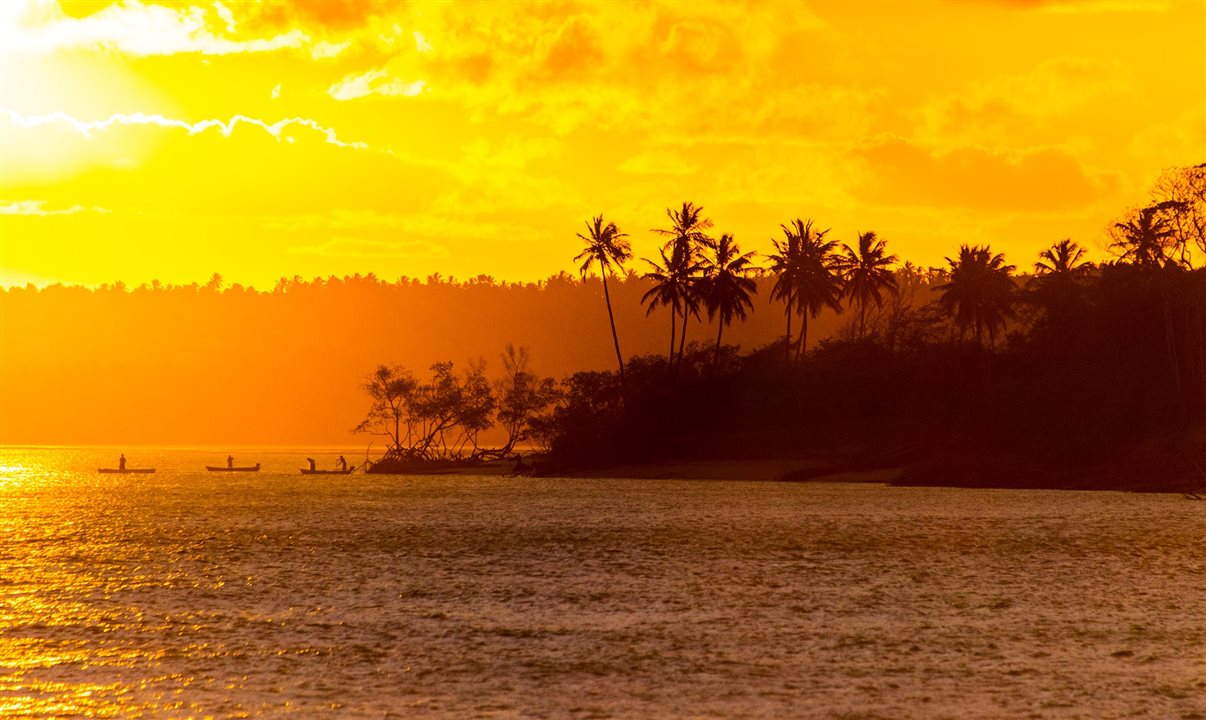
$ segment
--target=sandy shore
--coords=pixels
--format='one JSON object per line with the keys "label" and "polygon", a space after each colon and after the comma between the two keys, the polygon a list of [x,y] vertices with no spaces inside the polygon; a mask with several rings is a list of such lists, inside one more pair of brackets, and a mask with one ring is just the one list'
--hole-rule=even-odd
{"label": "sandy shore", "polygon": [[[922,476],[901,466],[875,469],[849,469],[849,463],[838,463],[829,458],[725,459],[705,459],[625,464],[621,466],[561,472],[540,472],[544,459],[536,457],[539,478],[657,480],[725,480],[775,482],[869,482],[887,484],[955,487],[1048,488],[1048,489],[1165,492],[1202,492],[1201,478],[1175,478],[1158,480],[1151,463],[1143,463],[1119,474],[1122,479],[1087,472],[1070,476],[1046,474],[1010,463],[1003,464],[1004,470],[995,463],[980,463],[975,466],[959,466],[959,471]],[[412,470],[411,475],[434,475],[512,476],[516,470],[514,458],[497,461],[417,469]]]}

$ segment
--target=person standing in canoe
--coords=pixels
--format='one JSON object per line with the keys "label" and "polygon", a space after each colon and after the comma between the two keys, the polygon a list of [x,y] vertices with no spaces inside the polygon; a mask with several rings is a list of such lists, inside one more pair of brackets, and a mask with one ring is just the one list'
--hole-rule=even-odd
{"label": "person standing in canoe", "polygon": [[233,457],[232,455],[228,455],[227,461],[228,467],[228,469],[233,469]]}
{"label": "person standing in canoe", "polygon": [[338,459],[338,463],[342,471],[347,471],[347,463],[345,458],[341,455]]}
{"label": "person standing in canoe", "polygon": [[313,472],[316,468],[316,463],[314,459],[312,458],[307,458],[307,460],[309,464],[309,470]]}
{"label": "person standing in canoe", "polygon": [[126,459],[123,452],[119,459],[119,470],[124,471],[126,466]]}

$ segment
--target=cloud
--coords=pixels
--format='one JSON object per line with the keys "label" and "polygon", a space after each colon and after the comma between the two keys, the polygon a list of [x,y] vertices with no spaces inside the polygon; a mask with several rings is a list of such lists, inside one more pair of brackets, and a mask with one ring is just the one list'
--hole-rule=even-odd
{"label": "cloud", "polygon": [[401,241],[381,240],[339,235],[320,244],[292,248],[287,251],[294,254],[315,255],[334,257],[428,259],[448,258],[450,254],[446,247],[427,241]]}
{"label": "cloud", "polygon": [[412,34],[415,44],[416,51],[423,54],[432,52],[433,48],[424,35],[421,32],[415,31]]}
{"label": "cloud", "polygon": [[893,138],[875,144],[857,153],[865,163],[866,176],[859,193],[865,199],[897,206],[955,207],[1003,211],[1053,212],[1088,206],[1111,191],[1116,181],[1110,179],[1098,180],[1089,177],[1076,159],[1068,153],[1054,149],[1040,149],[1007,156],[972,147],[937,153],[904,140]]}
{"label": "cloud", "polygon": [[376,95],[387,97],[414,97],[422,93],[426,84],[422,79],[408,82],[392,75],[387,69],[371,70],[361,75],[349,75],[328,89],[328,94],[336,100],[345,101]]}
{"label": "cloud", "polygon": [[108,214],[113,211],[100,207],[86,207],[78,204],[63,208],[46,208],[46,201],[40,200],[22,200],[8,202],[0,201],[0,215],[43,216],[52,216],[73,215],[83,213],[95,213]]}
{"label": "cloud", "polygon": [[993,147],[1014,147],[1031,145],[1064,144],[1084,135],[1104,117],[1122,118],[1135,101],[1139,85],[1131,68],[1116,59],[1061,56],[1049,59],[1018,72],[985,75],[953,92],[931,97],[910,113],[917,123],[915,139],[926,144],[951,147],[974,145]]}
{"label": "cloud", "polygon": [[680,176],[691,175],[699,169],[676,152],[668,150],[651,150],[629,157],[617,166],[620,171],[632,174],[643,175],[671,175]]}
{"label": "cloud", "polygon": [[117,125],[150,125],[167,128],[178,128],[187,131],[190,136],[217,129],[222,136],[229,137],[239,124],[260,128],[278,140],[292,141],[296,138],[285,130],[294,126],[308,129],[323,136],[327,143],[343,148],[368,149],[368,145],[362,142],[346,142],[339,139],[334,129],[322,126],[312,119],[295,117],[269,123],[263,120],[236,114],[228,120],[208,119],[193,123],[156,114],[133,113],[129,114],[115,114],[103,120],[83,121],[61,112],[39,115],[27,115],[8,108],[0,108],[0,117],[6,117],[12,125],[26,129],[49,125],[60,125],[71,129],[88,138],[93,137],[93,133],[106,131]]}
{"label": "cloud", "polygon": [[303,26],[310,30],[320,30],[344,32],[369,25],[376,19],[389,14],[398,8],[397,0],[259,0],[255,3],[239,3],[240,9],[245,15],[245,22],[255,27],[274,28]]}
{"label": "cloud", "polygon": [[519,224],[488,219],[477,213],[467,215],[400,213],[371,209],[354,210],[345,208],[333,208],[321,213],[301,213],[265,219],[264,226],[268,230],[289,232],[306,231],[330,232],[335,234],[354,233],[361,235],[375,233],[399,233],[412,238],[455,242],[459,239],[478,236],[517,238],[528,238],[534,234],[532,230]]}
{"label": "cloud", "polygon": [[1000,0],[1000,4],[1011,7],[1043,13],[1058,14],[1071,14],[1117,12],[1163,12],[1169,8],[1169,3],[1158,0]]}
{"label": "cloud", "polygon": [[307,34],[296,29],[266,37],[234,37],[237,27],[236,19],[230,8],[219,2],[206,6],[169,7],[137,0],[125,0],[81,17],[70,17],[56,2],[27,3],[14,13],[18,22],[0,25],[0,46],[7,52],[47,53],[64,48],[95,48],[110,49],[137,56],[166,55],[178,53],[199,53],[207,55],[264,52],[308,46],[311,41]]}
{"label": "cloud", "polygon": [[323,60],[338,57],[352,45],[352,41],[347,41],[335,43],[324,41],[320,41],[311,46],[310,53],[312,58],[316,60]]}

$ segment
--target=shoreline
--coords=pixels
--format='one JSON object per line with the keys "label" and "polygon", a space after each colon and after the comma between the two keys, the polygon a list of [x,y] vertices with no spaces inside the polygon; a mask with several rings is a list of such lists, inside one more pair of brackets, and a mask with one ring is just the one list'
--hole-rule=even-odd
{"label": "shoreline", "polygon": [[[626,464],[612,467],[571,471],[551,474],[546,477],[561,477],[581,479],[686,480],[707,480],[749,482],[832,482],[890,484],[903,474],[903,468],[851,469],[832,468],[819,470],[814,465],[799,459],[758,459],[754,460],[684,460]],[[806,472],[808,477],[793,477]]]}
{"label": "shoreline", "polygon": [[553,480],[613,479],[646,481],[665,480],[749,482],[877,484],[898,487],[938,487],[974,489],[1055,490],[1131,492],[1179,494],[1202,494],[1206,481],[1176,473],[1161,472],[1150,466],[1113,467],[1107,471],[1099,466],[1054,472],[1020,464],[984,463],[980,465],[934,467],[898,462],[883,467],[826,462],[797,458],[729,460],[672,460],[622,464],[608,467],[559,470],[542,468],[538,457],[535,473],[514,473],[514,460],[498,460],[474,464],[450,464],[444,467],[434,466],[386,475],[442,475],[492,477],[518,477]]}
{"label": "shoreline", "polygon": [[607,468],[584,469],[543,475],[549,477],[650,480],[709,480],[766,482],[879,484],[897,487],[941,487],[971,489],[1098,491],[1202,495],[1206,486],[1206,475],[1200,478],[1184,472],[1171,472],[1170,468],[1141,464],[1126,464],[1105,468],[1099,466],[1051,471],[1020,463],[949,466],[940,468],[908,463],[874,467],[833,464],[819,465],[804,459],[785,459],[693,461],[689,460],[625,464]]}

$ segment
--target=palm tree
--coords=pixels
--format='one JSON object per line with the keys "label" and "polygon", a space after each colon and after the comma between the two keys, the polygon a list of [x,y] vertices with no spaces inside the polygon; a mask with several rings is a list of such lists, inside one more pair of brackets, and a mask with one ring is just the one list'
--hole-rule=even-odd
{"label": "palm tree", "polygon": [[858,334],[860,338],[865,336],[866,305],[872,301],[880,308],[883,302],[882,291],[886,289],[892,292],[896,292],[896,278],[888,266],[897,261],[896,255],[886,255],[886,242],[878,239],[875,232],[859,233],[857,250],[848,245],[843,246],[843,254],[838,257],[836,263],[845,283],[845,294],[858,304]]}
{"label": "palm tree", "polygon": [[[1172,256],[1180,248],[1181,264],[1188,266],[1188,259],[1176,236],[1176,231],[1169,223],[1165,212],[1180,206],[1176,201],[1166,201],[1137,211],[1131,218],[1114,225],[1111,234],[1114,240],[1110,248],[1120,254],[1122,260],[1132,262],[1139,267],[1153,269],[1172,269],[1178,265],[1178,260]],[[1181,390],[1181,371],[1173,327],[1172,304],[1166,277],[1160,283],[1167,348],[1175,388],[1178,395]]]}
{"label": "palm tree", "polygon": [[771,298],[784,300],[787,314],[787,345],[789,358],[791,353],[791,316],[797,309],[801,315],[801,330],[797,346],[797,356],[802,356],[806,350],[808,319],[817,317],[825,306],[840,312],[841,278],[835,270],[835,242],[823,240],[829,230],[814,230],[812,221],[796,219],[789,225],[780,225],[786,237],[782,242],[772,239],[776,252],[771,255],[772,270],[777,276]]}
{"label": "palm tree", "polygon": [[673,221],[669,229],[656,229],[652,231],[668,238],[663,248],[663,258],[669,249],[671,259],[678,258],[674,266],[687,274],[681,281],[683,295],[679,308],[683,321],[679,346],[679,358],[683,355],[689,314],[699,317],[699,300],[696,288],[698,273],[702,268],[698,261],[699,256],[703,249],[713,247],[714,241],[704,232],[714,224],[710,219],[702,217],[703,208],[690,202],[683,202],[680,209],[667,208],[667,216]]}
{"label": "palm tree", "polygon": [[781,242],[773,237],[771,241],[776,251],[767,257],[771,262],[770,270],[777,277],[770,296],[771,301],[783,300],[785,305],[786,327],[784,344],[789,362],[791,357],[791,323],[795,307],[794,303],[800,263],[800,234],[781,224],[786,239]]}
{"label": "palm tree", "polygon": [[939,301],[942,308],[955,319],[961,334],[969,328],[973,329],[977,344],[982,344],[982,335],[986,330],[992,343],[995,339],[995,333],[1012,314],[1013,285],[1011,274],[1015,267],[1005,263],[1003,254],[993,254],[989,246],[967,246],[961,246],[958,260],[946,258],[949,265],[949,282],[938,287],[942,294]]}
{"label": "palm tree", "polygon": [[836,256],[836,241],[825,241],[824,237],[828,230],[816,232],[811,231],[811,221],[802,224],[798,218],[795,222],[795,229],[800,237],[800,262],[796,286],[796,301],[801,313],[801,329],[797,354],[802,358],[807,348],[808,321],[810,317],[815,319],[826,306],[837,312],[841,312],[842,278],[835,268]]}
{"label": "palm tree", "polygon": [[1110,248],[1119,254],[1121,259],[1142,267],[1163,267],[1174,262],[1172,256],[1177,244],[1173,230],[1161,213],[1165,208],[1162,204],[1138,210],[1132,217],[1114,225],[1111,232],[1113,239]]}
{"label": "palm tree", "polygon": [[582,262],[580,269],[583,280],[592,264],[598,264],[600,271],[615,350],[619,367],[621,387],[625,384],[624,364],[618,340],[607,282],[607,273],[610,268],[613,272],[623,268],[624,263],[632,258],[631,247],[626,234],[620,232],[614,222],[604,223],[601,214],[586,223],[588,232],[585,236],[579,232],[576,236],[585,242],[586,246],[573,260]]}
{"label": "palm tree", "polygon": [[677,318],[681,313],[685,322],[694,302],[694,311],[698,317],[698,304],[695,300],[694,277],[701,268],[698,264],[688,264],[686,253],[674,248],[660,250],[661,263],[647,259],[643,259],[650,267],[650,271],[644,274],[644,278],[652,281],[655,285],[642,296],[642,303],[648,305],[647,316],[660,305],[671,309],[671,327],[668,362],[672,368],[674,361],[674,348]]}
{"label": "palm tree", "polygon": [[1069,239],[1064,239],[1054,244],[1049,248],[1040,252],[1040,259],[1034,266],[1036,277],[1067,279],[1081,276],[1092,267],[1084,261],[1085,250]]}
{"label": "palm tree", "polygon": [[1058,344],[1067,342],[1076,335],[1078,316],[1084,303],[1084,293],[1080,280],[1094,267],[1084,260],[1085,250],[1069,239],[1064,239],[1039,253],[1039,259],[1034,265],[1035,276],[1027,283],[1027,299],[1042,311],[1041,321],[1032,332],[1032,336],[1042,335],[1047,342]]}
{"label": "palm tree", "polygon": [[709,319],[718,316],[718,328],[714,364],[719,364],[723,328],[730,324],[734,316],[744,320],[748,309],[752,309],[752,297],[757,291],[756,282],[747,275],[754,269],[751,265],[755,252],[742,253],[730,233],[721,236],[712,249],[714,254],[703,259],[705,278],[702,288],[703,300],[707,308]]}

